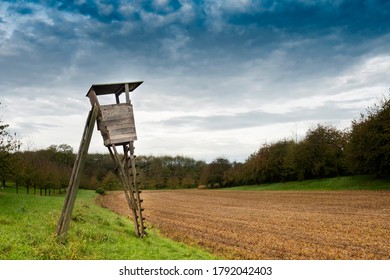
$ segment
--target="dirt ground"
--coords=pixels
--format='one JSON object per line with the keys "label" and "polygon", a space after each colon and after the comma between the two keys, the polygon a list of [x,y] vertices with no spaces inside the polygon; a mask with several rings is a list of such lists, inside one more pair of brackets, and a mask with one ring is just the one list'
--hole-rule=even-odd
{"label": "dirt ground", "polygon": [[[390,191],[350,191],[280,192],[276,191],[268,192],[205,190],[174,190],[172,191],[143,191],[142,196],[145,217],[148,225],[158,229],[165,236],[183,242],[200,246],[219,256],[229,259],[384,259],[390,259]],[[102,205],[124,215],[130,214],[123,192],[115,192],[103,197]]]}

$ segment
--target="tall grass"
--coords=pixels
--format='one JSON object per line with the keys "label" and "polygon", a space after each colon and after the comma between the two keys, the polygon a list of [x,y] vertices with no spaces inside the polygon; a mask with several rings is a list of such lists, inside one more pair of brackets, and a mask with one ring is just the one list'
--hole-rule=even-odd
{"label": "tall grass", "polygon": [[29,259],[37,260],[48,259],[98,259],[109,260],[114,259],[147,260],[198,259],[214,259],[212,255],[201,249],[174,242],[160,236],[153,230],[148,230],[149,235],[142,239],[134,237],[133,223],[129,219],[102,208],[94,203],[95,192],[80,190],[78,194],[68,235],[67,241],[64,245],[56,239],[55,230],[64,200],[64,196],[38,196],[22,194],[16,194],[14,189],[7,188],[0,192],[0,259],[18,260]]}

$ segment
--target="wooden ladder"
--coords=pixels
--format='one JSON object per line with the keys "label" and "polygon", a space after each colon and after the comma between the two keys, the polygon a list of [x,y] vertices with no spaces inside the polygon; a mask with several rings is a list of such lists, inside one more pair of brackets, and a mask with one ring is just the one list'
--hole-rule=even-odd
{"label": "wooden ladder", "polygon": [[108,149],[113,160],[116,164],[115,170],[120,180],[125,194],[126,200],[132,212],[135,234],[138,237],[142,237],[146,236],[146,228],[144,223],[145,219],[143,216],[142,200],[140,195],[142,191],[139,190],[139,183],[137,179],[138,174],[136,170],[135,156],[134,151],[134,142],[132,141],[127,144],[123,145],[123,150],[124,154],[122,160],[118,153],[115,145],[108,146]]}

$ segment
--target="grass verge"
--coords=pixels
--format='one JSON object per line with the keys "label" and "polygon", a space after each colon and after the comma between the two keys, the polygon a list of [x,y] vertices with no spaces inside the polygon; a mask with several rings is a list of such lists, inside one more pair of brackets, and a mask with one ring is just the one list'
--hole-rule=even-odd
{"label": "grass verge", "polygon": [[345,190],[390,190],[390,179],[378,178],[374,176],[362,175],[360,176],[347,176],[341,177],[320,179],[299,181],[280,183],[266,184],[234,187],[230,188],[226,188],[226,190],[235,190],[280,191],[314,191]]}
{"label": "grass verge", "polygon": [[46,259],[65,260],[81,259],[96,260],[150,260],[201,259],[216,259],[212,255],[199,248],[187,246],[162,237],[155,230],[148,230],[148,237],[141,239],[135,237],[132,221],[124,217],[102,208],[94,203],[95,192],[91,191],[79,190],[66,244],[59,242],[54,234],[64,200],[64,196],[39,196],[14,193],[15,189],[6,189],[0,192],[0,259],[7,260],[42,260]]}

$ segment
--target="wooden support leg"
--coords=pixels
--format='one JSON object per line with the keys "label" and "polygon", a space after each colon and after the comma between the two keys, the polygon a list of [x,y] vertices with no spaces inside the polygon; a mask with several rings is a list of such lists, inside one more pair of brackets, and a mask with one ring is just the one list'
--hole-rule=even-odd
{"label": "wooden support leg", "polygon": [[82,173],[85,163],[86,157],[88,150],[98,112],[98,107],[95,105],[90,111],[87,119],[82,138],[80,144],[79,150],[73,168],[67,191],[63,208],[60,218],[58,222],[56,231],[56,235],[64,241],[66,237],[76,197],[79,186]]}
{"label": "wooden support leg", "polygon": [[119,178],[121,181],[124,191],[126,199],[131,210],[133,215],[134,226],[135,234],[138,238],[140,236],[140,232],[139,225],[137,221],[137,207],[135,199],[134,200],[133,190],[125,169],[125,165],[120,159],[117,151],[115,145],[111,145],[113,146],[109,147],[110,153],[117,167],[117,174]]}

